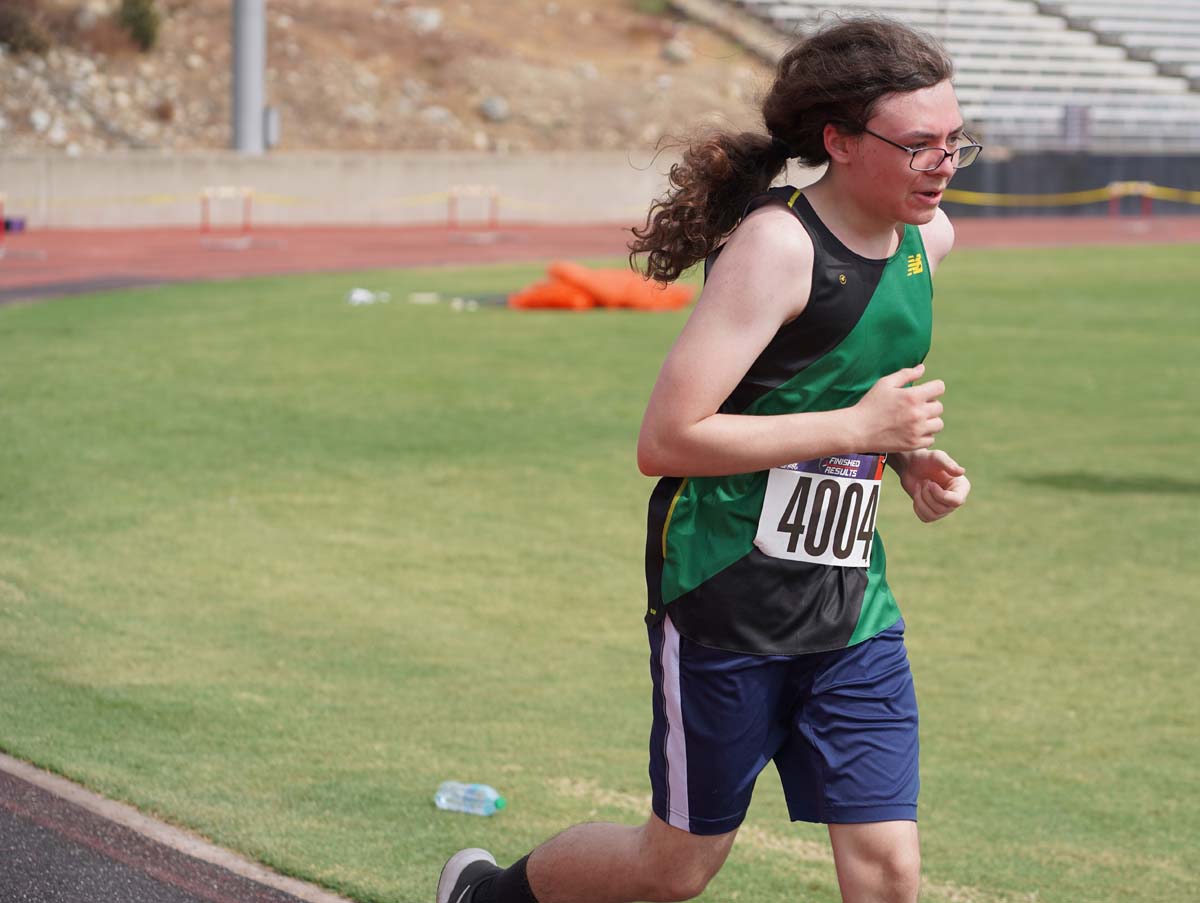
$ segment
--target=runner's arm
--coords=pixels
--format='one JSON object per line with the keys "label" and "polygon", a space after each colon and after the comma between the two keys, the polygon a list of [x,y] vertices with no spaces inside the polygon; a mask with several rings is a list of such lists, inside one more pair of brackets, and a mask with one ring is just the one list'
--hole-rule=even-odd
{"label": "runner's arm", "polygon": [[909,389],[904,387],[924,371],[917,367],[884,377],[855,407],[832,411],[763,416],[719,414],[717,410],[782,324],[800,315],[808,301],[814,253],[808,234],[790,212],[772,205],[754,212],[736,229],[714,267],[692,315],[668,355],[649,400],[638,441],[638,467],[645,475],[710,476],[750,472],[831,454],[927,447],[940,427],[940,380]]}
{"label": "runner's arm", "polygon": [[894,457],[889,455],[888,461],[898,473],[902,487],[912,499],[914,511],[920,520],[927,523],[943,518],[964,504],[970,492],[971,485],[964,468],[945,452],[938,449],[921,449]]}
{"label": "runner's arm", "polygon": [[[926,250],[931,278],[939,265],[951,251],[955,240],[955,233],[952,223],[942,209],[938,208],[933,219],[928,223],[918,227]],[[899,475],[903,476],[904,468],[911,453],[900,451],[889,454],[888,462]]]}
{"label": "runner's arm", "polygon": [[933,219],[928,223],[919,227],[928,259],[930,276],[934,274],[939,265],[952,250],[955,239],[955,230],[948,216],[942,209],[938,208]]}
{"label": "runner's arm", "polygon": [[[898,474],[902,486],[912,499],[914,511],[923,522],[931,522],[946,516],[965,503],[971,487],[964,468],[944,451],[931,449],[921,449],[912,451],[889,454],[888,462]],[[939,208],[933,220],[920,228],[929,259],[931,275],[952,249],[955,236],[953,227],[947,215]]]}

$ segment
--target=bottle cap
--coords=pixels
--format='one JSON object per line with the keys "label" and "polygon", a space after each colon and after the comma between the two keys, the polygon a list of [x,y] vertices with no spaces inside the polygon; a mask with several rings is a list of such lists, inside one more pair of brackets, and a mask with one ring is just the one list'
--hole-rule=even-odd
{"label": "bottle cap", "polygon": [[494,809],[499,810],[504,809],[507,805],[506,799],[502,797],[498,797],[494,802]]}

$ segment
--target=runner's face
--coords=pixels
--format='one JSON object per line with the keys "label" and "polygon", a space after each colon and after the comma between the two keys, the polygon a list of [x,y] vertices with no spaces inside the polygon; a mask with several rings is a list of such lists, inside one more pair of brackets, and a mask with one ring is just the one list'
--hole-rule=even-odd
{"label": "runner's face", "polygon": [[[863,134],[858,142],[856,163],[860,173],[864,204],[879,216],[892,222],[923,224],[933,220],[945,187],[955,172],[951,158],[945,158],[937,169],[927,172],[916,172],[910,166],[912,155],[871,135]],[[967,141],[963,136],[963,118],[951,83],[947,80],[927,88],[887,96],[878,103],[867,126],[872,132],[910,148],[939,147],[951,150]]]}

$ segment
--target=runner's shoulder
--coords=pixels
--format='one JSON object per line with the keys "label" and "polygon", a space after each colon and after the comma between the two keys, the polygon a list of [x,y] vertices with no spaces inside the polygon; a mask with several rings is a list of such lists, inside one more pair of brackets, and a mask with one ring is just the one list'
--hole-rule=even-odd
{"label": "runner's shoulder", "polygon": [[793,261],[797,256],[811,267],[814,254],[813,243],[807,230],[795,214],[781,202],[764,204],[751,212],[737,225],[727,244],[735,242],[749,244],[755,252],[780,256]]}
{"label": "runner's shoulder", "polygon": [[772,286],[777,291],[782,286],[792,286],[802,291],[806,300],[811,278],[815,252],[812,241],[806,229],[791,210],[781,203],[771,203],[755,209],[740,222],[726,240],[714,269],[714,277],[719,269],[737,273],[741,282],[750,282],[757,287]]}
{"label": "runner's shoulder", "polygon": [[918,227],[929,258],[935,266],[950,253],[955,241],[955,230],[947,214],[939,207],[931,221]]}

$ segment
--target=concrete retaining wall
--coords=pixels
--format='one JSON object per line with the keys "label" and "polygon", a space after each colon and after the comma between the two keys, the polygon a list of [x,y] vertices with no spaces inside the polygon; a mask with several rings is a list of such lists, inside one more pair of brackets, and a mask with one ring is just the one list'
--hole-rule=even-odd
{"label": "concrete retaining wall", "polygon": [[[253,220],[264,225],[338,224],[414,224],[446,221],[452,186],[483,186],[496,191],[501,222],[636,222],[644,217],[650,200],[665,191],[667,170],[676,157],[664,153],[655,161],[650,151],[631,153],[552,152],[502,155],[465,152],[353,153],[304,152],[248,157],[226,152],[190,153],[130,152],[74,158],[61,155],[0,155],[0,193],[6,194],[6,215],[25,217],[29,227],[67,227],[198,226],[201,218],[201,192],[208,186],[245,186],[254,189]],[[484,223],[489,215],[489,197],[468,192],[456,203],[461,222]],[[241,201],[232,197],[212,201],[213,226],[233,226],[240,222]],[[803,170],[792,179],[812,180]]]}

